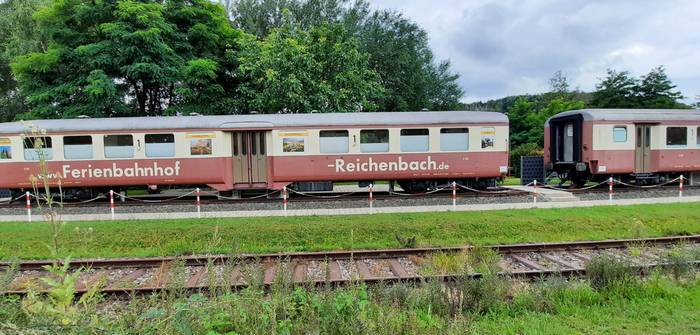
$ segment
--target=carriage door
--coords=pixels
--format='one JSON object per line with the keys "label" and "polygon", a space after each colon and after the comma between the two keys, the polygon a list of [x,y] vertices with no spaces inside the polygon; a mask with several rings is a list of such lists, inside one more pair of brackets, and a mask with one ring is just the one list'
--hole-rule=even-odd
{"label": "carriage door", "polygon": [[568,162],[574,162],[574,123],[566,123],[564,127],[564,133],[563,144],[564,154],[563,161]]}
{"label": "carriage door", "polygon": [[651,166],[650,158],[651,130],[651,125],[637,124],[636,127],[635,159],[635,173],[649,173]]}
{"label": "carriage door", "polygon": [[257,184],[266,184],[267,180],[267,161],[266,132],[262,131],[242,131],[232,133],[233,147],[233,160],[234,184],[248,184],[248,187],[264,187],[264,185],[254,185]]}

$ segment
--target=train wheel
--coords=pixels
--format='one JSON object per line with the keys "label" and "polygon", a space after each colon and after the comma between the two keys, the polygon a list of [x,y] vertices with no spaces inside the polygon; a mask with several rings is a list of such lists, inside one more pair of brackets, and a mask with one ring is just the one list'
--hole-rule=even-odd
{"label": "train wheel", "polygon": [[411,193],[422,193],[427,192],[434,183],[434,182],[430,181],[420,180],[399,180],[397,182],[402,189],[406,192]]}

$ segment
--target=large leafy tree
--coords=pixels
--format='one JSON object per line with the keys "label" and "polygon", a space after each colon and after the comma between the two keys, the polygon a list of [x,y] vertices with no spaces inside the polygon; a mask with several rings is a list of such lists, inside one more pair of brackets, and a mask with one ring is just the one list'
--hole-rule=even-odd
{"label": "large leafy tree", "polygon": [[345,26],[345,32],[358,39],[358,47],[361,52],[369,54],[369,64],[379,75],[381,84],[386,90],[384,98],[377,102],[379,110],[396,111],[428,109],[439,110],[455,109],[460,107],[459,101],[464,93],[457,83],[459,76],[451,71],[449,62],[436,62],[429,46],[427,34],[421,27],[395,11],[372,11],[366,1],[332,0],[236,0],[231,8],[234,25],[262,39],[271,31],[288,23],[293,23],[305,31],[326,23],[338,23]]}
{"label": "large leafy tree", "polygon": [[130,115],[158,115],[169,112],[192,111],[214,113],[231,112],[236,104],[229,102],[237,83],[230,69],[235,66],[237,41],[243,34],[229,26],[223,7],[206,0],[134,1],[130,0],[108,1],[66,0],[54,2],[51,6],[41,10],[34,15],[43,34],[50,38],[50,46],[44,51],[29,53],[15,59],[13,69],[32,109],[31,117],[69,117],[83,114],[95,116]]}
{"label": "large leafy tree", "polygon": [[307,31],[295,24],[288,24],[274,30],[263,41],[249,40],[240,60],[240,73],[246,79],[240,89],[242,97],[249,109],[265,113],[290,112],[347,112],[376,110],[377,106],[374,102],[381,97],[383,90],[378,81],[378,75],[368,67],[368,56],[358,50],[356,40],[345,33],[343,26],[336,24],[326,24],[314,27]]}
{"label": "large leafy tree", "polygon": [[625,71],[619,72],[608,68],[606,77],[602,79],[600,83],[596,85],[596,90],[593,94],[591,105],[600,108],[632,108],[638,106],[636,93],[637,85],[636,79],[630,76],[629,72]]}
{"label": "large leafy tree", "polygon": [[39,34],[36,23],[32,18],[33,13],[38,9],[48,4],[51,0],[9,0],[0,3],[0,122],[13,120],[18,115],[24,113],[27,109],[22,92],[18,89],[15,77],[10,68],[10,62],[17,56],[31,52],[44,50],[48,44],[45,38]]}
{"label": "large leafy tree", "polygon": [[676,87],[668,77],[663,66],[660,66],[653,69],[647,74],[641,77],[637,90],[639,105],[645,108],[682,108],[687,107],[677,102],[684,98],[679,91],[675,91]]}
{"label": "large leafy tree", "polygon": [[596,90],[593,94],[591,105],[600,108],[686,108],[688,107],[678,101],[684,98],[681,93],[675,90],[676,86],[671,81],[668,77],[662,65],[653,69],[647,74],[638,79],[630,76],[629,72],[625,71],[619,72],[608,69],[606,77],[602,79],[600,83],[596,85]]}

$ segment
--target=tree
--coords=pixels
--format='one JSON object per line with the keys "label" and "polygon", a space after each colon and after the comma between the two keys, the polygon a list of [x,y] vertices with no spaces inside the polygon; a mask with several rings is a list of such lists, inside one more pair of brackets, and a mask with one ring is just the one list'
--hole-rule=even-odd
{"label": "tree", "polygon": [[357,35],[360,40],[362,50],[369,53],[371,66],[380,74],[383,86],[387,89],[386,97],[380,104],[380,109],[390,111],[420,110],[424,108],[437,110],[450,109],[458,105],[460,100],[464,93],[457,83],[459,76],[449,72],[449,62],[444,62],[436,66],[432,52],[429,47],[427,33],[416,24],[405,18],[399,13],[391,11],[373,12],[359,28]]}
{"label": "tree", "polygon": [[113,1],[72,0],[55,2],[34,15],[42,32],[51,39],[50,46],[47,50],[25,54],[15,59],[12,66],[23,92],[27,93],[27,100],[33,109],[30,117],[52,118],[77,116],[154,115],[196,110],[203,112],[218,113],[233,112],[229,98],[233,96],[237,82],[230,69],[235,68],[237,40],[244,35],[230,26],[222,7],[205,0],[135,1],[131,0]]}
{"label": "tree", "polygon": [[559,113],[567,111],[581,109],[585,107],[584,101],[570,100],[560,97],[555,98],[549,101],[543,106],[539,107],[537,103],[530,101],[526,97],[521,97],[516,100],[514,105],[509,109],[508,114],[510,122],[511,146],[514,147],[529,143],[535,143],[541,148],[544,144],[544,124],[547,119]]}
{"label": "tree", "polygon": [[683,98],[682,93],[673,90],[676,88],[666,74],[662,65],[653,69],[647,74],[638,79],[631,77],[628,71],[618,72],[608,69],[607,76],[596,87],[591,104],[595,107],[602,108],[685,108],[689,107],[677,101]]}
{"label": "tree", "polygon": [[562,95],[569,92],[569,85],[567,77],[563,74],[561,70],[556,71],[550,80],[550,91],[556,94]]}
{"label": "tree", "polygon": [[642,76],[637,89],[638,93],[639,105],[644,108],[684,108],[685,106],[678,103],[678,101],[684,98],[680,92],[673,90],[676,88],[666,74],[663,65],[653,69],[646,75]]}
{"label": "tree", "polygon": [[377,110],[375,102],[384,91],[378,81],[378,75],[368,67],[368,56],[357,49],[357,41],[348,36],[341,25],[331,24],[315,27],[307,32],[297,25],[289,24],[275,29],[262,41],[249,40],[240,60],[240,74],[246,79],[240,90],[248,108],[265,113],[276,113],[281,112],[294,113],[315,111],[324,112],[348,112]]}
{"label": "tree", "polygon": [[37,9],[47,5],[49,0],[11,0],[0,3],[0,122],[11,121],[17,116],[27,111],[27,107],[24,102],[25,97],[19,89],[14,75],[11,70],[10,63],[13,58],[26,53],[45,49],[47,42],[40,34],[32,15]]}
{"label": "tree", "polygon": [[352,2],[348,0],[237,0],[233,7],[232,18],[235,26],[262,39],[273,29],[278,28],[287,23],[293,23],[305,31],[324,24],[342,24],[345,28],[346,33],[358,39],[360,52],[369,54],[369,65],[379,74],[382,86],[386,88],[385,98],[378,102],[379,110],[392,111],[419,110],[424,108],[438,110],[456,109],[461,106],[459,102],[464,93],[457,83],[459,76],[451,72],[449,62],[436,62],[428,44],[427,34],[420,26],[393,11],[371,11],[369,3],[363,0]]}
{"label": "tree", "polygon": [[638,107],[637,88],[638,87],[637,80],[631,77],[628,71],[618,72],[614,70],[608,69],[606,78],[602,79],[600,83],[596,85],[596,90],[593,94],[591,105],[598,108],[633,108]]}

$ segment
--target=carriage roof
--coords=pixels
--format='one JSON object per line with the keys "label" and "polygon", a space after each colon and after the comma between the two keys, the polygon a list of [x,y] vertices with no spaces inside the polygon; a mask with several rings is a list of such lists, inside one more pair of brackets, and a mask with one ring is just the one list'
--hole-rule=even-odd
{"label": "carriage roof", "polygon": [[338,113],[282,114],[223,115],[209,116],[178,116],[102,118],[39,120],[20,122],[0,123],[0,134],[15,134],[27,132],[31,126],[50,133],[61,132],[109,131],[156,130],[198,129],[213,129],[224,130],[247,129],[270,129],[290,127],[339,127],[362,126],[405,126],[416,125],[449,124],[507,123],[508,119],[504,114],[492,112],[452,111],[448,112],[406,112]]}
{"label": "carriage roof", "polygon": [[545,122],[549,126],[550,120],[570,116],[581,115],[585,121],[624,121],[647,122],[676,121],[700,121],[700,110],[696,109],[583,109],[560,113],[550,118]]}

